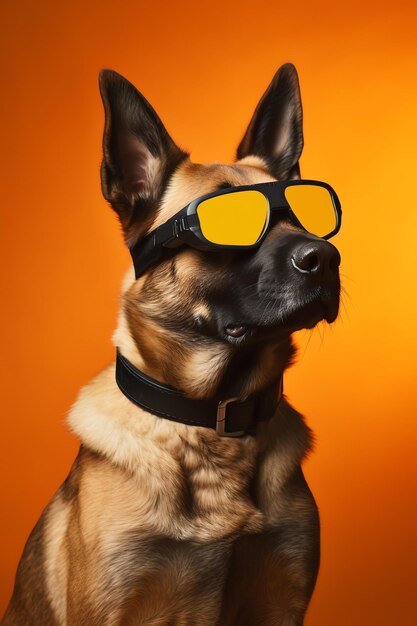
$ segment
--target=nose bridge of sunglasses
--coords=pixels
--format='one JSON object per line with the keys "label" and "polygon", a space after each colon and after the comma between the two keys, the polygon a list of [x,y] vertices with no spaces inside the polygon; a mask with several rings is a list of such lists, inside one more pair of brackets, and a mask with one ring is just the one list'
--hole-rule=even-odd
{"label": "nose bridge of sunglasses", "polygon": [[276,182],[267,184],[268,186],[264,188],[265,194],[268,198],[269,202],[270,209],[286,206],[285,200],[284,200],[282,191],[282,187],[279,182],[275,183]]}

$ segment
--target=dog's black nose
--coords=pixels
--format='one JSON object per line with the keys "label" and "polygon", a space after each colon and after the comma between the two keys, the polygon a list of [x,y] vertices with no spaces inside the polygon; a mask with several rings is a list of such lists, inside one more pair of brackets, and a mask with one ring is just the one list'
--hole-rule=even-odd
{"label": "dog's black nose", "polygon": [[310,241],[299,244],[292,250],[291,260],[294,267],[297,271],[304,274],[309,274],[313,279],[322,280],[331,279],[337,272],[341,259],[338,250],[331,244],[327,241],[323,240],[318,240],[314,241]]}

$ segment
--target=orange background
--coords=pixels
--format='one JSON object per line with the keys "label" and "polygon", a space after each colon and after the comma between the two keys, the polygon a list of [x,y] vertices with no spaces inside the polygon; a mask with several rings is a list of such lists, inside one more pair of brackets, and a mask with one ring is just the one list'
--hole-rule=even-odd
{"label": "orange background", "polygon": [[28,2],[2,2],[1,135],[1,323],[3,355],[0,363],[3,413],[1,421],[1,610],[10,596],[15,569],[25,541],[40,512],[67,473],[79,444],[66,431],[64,417],[79,388],[114,357],[110,337],[117,319],[119,283],[129,262],[114,214],[100,196],[99,170],[103,117],[96,76],[101,67],[113,67],[134,82],[156,108],[175,139],[198,161],[230,160],[260,96],[280,64],[291,60],[299,70],[304,105],[306,146],[301,162],[303,176],[329,181],[338,191],[344,210],[344,226],[335,241],[343,257],[342,276],[346,292],[340,318],[333,327],[299,333],[299,362],[286,377],[286,390],[292,402],[306,415],[319,440],[316,451],[306,465],[306,474],[320,507],[322,523],[322,567],[305,626],[416,626],[416,586],[416,343],[416,125],[417,96],[416,47],[417,5],[411,1],[369,3],[352,0],[340,7],[333,2],[191,1],[153,2]]}

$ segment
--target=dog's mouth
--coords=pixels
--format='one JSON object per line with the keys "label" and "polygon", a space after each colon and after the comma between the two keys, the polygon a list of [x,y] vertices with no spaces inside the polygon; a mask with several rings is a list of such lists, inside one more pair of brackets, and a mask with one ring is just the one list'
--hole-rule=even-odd
{"label": "dog's mouth", "polygon": [[309,302],[297,305],[288,306],[267,318],[261,315],[259,321],[255,322],[251,321],[241,320],[237,322],[229,323],[223,328],[224,337],[229,343],[238,344],[245,342],[253,338],[267,338],[278,335],[287,336],[301,329],[312,329],[321,321],[325,321],[330,324],[334,322],[338,315],[339,303],[339,297],[334,296],[330,297],[325,297],[315,298]]}

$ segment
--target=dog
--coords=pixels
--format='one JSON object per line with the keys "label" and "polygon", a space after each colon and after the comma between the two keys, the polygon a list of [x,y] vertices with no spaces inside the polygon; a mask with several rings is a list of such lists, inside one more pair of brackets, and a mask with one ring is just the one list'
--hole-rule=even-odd
{"label": "dog", "polygon": [[[301,467],[313,444],[313,435],[303,418],[281,394],[281,376],[293,360],[292,332],[337,318],[340,292],[339,253],[331,243],[306,231],[283,211],[274,216],[260,244],[244,248],[199,249],[190,245],[161,247],[141,271],[140,260],[142,242],[153,233],[195,198],[276,181],[300,181],[299,159],[303,148],[302,113],[298,76],[292,63],[281,66],[261,99],[238,147],[234,164],[197,164],[173,141],[152,106],[132,84],[112,70],[101,70],[99,83],[105,114],[101,176],[103,194],[119,218],[128,249],[138,251],[139,259],[123,280],[119,320],[113,339],[118,351],[117,359],[82,389],[68,416],[69,427],[81,440],[80,450],[68,476],[42,514],[28,540],[18,567],[12,599],[2,623],[6,626],[52,625],[83,626],[127,625],[170,626],[302,626],[318,573],[320,553],[319,514]],[[201,425],[202,413],[211,406],[217,407],[211,426]],[[247,408],[255,397],[257,405],[241,429],[243,406]],[[189,418],[174,419],[181,406]],[[226,425],[231,415],[235,426]]]}

